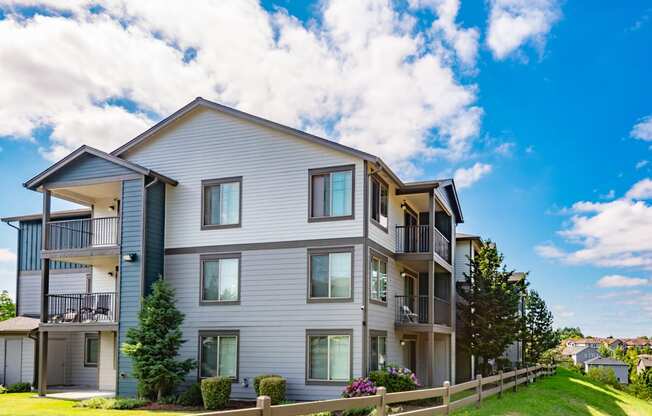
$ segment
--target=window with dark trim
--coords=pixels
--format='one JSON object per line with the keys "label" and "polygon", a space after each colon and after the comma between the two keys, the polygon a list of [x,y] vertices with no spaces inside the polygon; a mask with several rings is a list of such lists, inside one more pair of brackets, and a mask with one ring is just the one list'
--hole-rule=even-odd
{"label": "window with dark trim", "polygon": [[200,303],[235,303],[239,302],[240,296],[239,292],[240,284],[240,254],[221,254],[217,255],[208,255],[200,256]]}
{"label": "window with dark trim", "polygon": [[307,343],[306,384],[312,383],[316,384],[325,383],[345,383],[351,379],[352,359],[352,330],[307,330]]}
{"label": "window with dark trim", "polygon": [[99,339],[98,335],[92,334],[85,334],[84,347],[84,367],[97,367],[99,360]]}
{"label": "window with dark trim", "polygon": [[209,229],[239,227],[241,224],[242,182],[242,177],[227,178],[206,180],[202,181],[202,217],[201,221],[202,229]]}
{"label": "window with dark trim", "polygon": [[385,303],[387,302],[387,260],[379,255],[372,254],[370,258],[370,298],[373,301]]}
{"label": "window with dark trim", "polygon": [[388,185],[381,179],[375,176],[371,177],[371,218],[374,223],[387,231],[388,223]]}
{"label": "window with dark trim", "polygon": [[308,254],[308,275],[309,279],[308,286],[308,299],[313,302],[326,301],[339,301],[352,300],[353,247],[344,247],[346,248],[316,249],[309,249]]}
{"label": "window with dark trim", "polygon": [[199,349],[198,347],[199,358],[198,374],[199,378],[215,377],[217,376],[230,378],[237,382],[239,371],[239,331],[199,331]]}
{"label": "window with dark trim", "polygon": [[386,363],[386,344],[387,336],[386,332],[374,331],[370,331],[370,344],[369,367],[369,371],[375,371],[384,368]]}
{"label": "window with dark trim", "polygon": [[354,185],[354,165],[349,166],[315,169],[309,170],[309,177],[310,181],[309,186],[309,221],[316,221],[342,219],[353,219]]}

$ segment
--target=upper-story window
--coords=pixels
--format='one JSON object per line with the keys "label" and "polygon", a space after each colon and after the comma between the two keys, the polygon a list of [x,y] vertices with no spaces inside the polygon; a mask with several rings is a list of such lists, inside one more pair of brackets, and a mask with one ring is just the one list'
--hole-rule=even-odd
{"label": "upper-story window", "polygon": [[315,169],[309,170],[310,183],[309,221],[331,220],[338,219],[352,219],[353,215],[354,185],[353,186],[354,174],[354,165],[329,168]]}
{"label": "upper-story window", "polygon": [[372,254],[371,258],[370,277],[370,297],[372,301],[387,303],[387,260],[380,256]]}
{"label": "upper-story window", "polygon": [[241,191],[242,177],[229,178],[206,180],[202,181],[202,229],[207,229],[237,227],[241,225],[241,204],[242,200]]}
{"label": "upper-story window", "polygon": [[200,302],[205,303],[237,303],[239,300],[240,258],[240,254],[225,254],[223,255],[206,255],[200,257],[201,270],[200,295]]}
{"label": "upper-story window", "polygon": [[371,217],[374,222],[386,230],[388,225],[388,185],[378,177],[371,177]]}
{"label": "upper-story window", "polygon": [[348,300],[352,300],[352,272],[353,248],[349,247],[348,248],[326,249],[315,249],[309,251],[309,301],[316,302],[321,301]]}

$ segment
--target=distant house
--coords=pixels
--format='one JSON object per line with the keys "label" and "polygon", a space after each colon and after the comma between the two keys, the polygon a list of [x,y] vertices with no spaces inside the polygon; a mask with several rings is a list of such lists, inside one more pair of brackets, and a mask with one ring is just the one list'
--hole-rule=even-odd
{"label": "distant house", "polygon": [[652,340],[647,338],[633,338],[629,339],[624,339],[625,344],[628,348],[635,347],[635,348],[652,347]]}
{"label": "distant house", "polygon": [[638,357],[638,361],[637,365],[636,370],[639,375],[644,371],[648,369],[652,368],[652,354],[640,354]]}
{"label": "distant house", "polygon": [[570,339],[566,340],[566,346],[569,347],[579,346],[580,347],[587,347],[598,348],[605,340],[601,338],[595,338],[591,337],[589,338],[584,338]]}
{"label": "distant house", "polygon": [[604,358],[598,357],[585,362],[585,371],[588,372],[592,368],[599,368],[604,367],[613,369],[618,380],[622,384],[628,384],[628,366],[625,362],[611,358]]}
{"label": "distant house", "polygon": [[575,365],[582,365],[587,361],[599,357],[598,349],[592,347],[584,346],[574,346],[572,347],[568,347],[561,353],[564,355],[570,357]]}
{"label": "distant house", "polygon": [[606,338],[603,340],[604,344],[612,350],[614,350],[619,347],[620,347],[624,350],[628,348],[626,342],[620,339],[616,338]]}

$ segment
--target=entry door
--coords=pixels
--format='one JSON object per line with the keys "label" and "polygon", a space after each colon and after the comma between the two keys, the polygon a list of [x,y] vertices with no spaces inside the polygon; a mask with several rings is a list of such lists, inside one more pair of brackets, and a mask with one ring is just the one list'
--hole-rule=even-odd
{"label": "entry door", "polygon": [[405,235],[404,248],[405,246],[405,252],[415,252],[417,248],[418,235],[417,218],[411,211],[407,210],[404,213]]}
{"label": "entry door", "polygon": [[64,373],[65,363],[66,341],[63,340],[52,339],[48,341],[47,377],[48,386],[64,385]]}
{"label": "entry door", "polygon": [[5,386],[20,382],[21,382],[22,347],[22,339],[7,339],[5,347],[6,348],[5,355]]}
{"label": "entry door", "polygon": [[403,347],[403,364],[413,372],[417,372],[416,365],[416,358],[417,352],[416,347],[416,341],[412,340],[405,340],[405,344]]}

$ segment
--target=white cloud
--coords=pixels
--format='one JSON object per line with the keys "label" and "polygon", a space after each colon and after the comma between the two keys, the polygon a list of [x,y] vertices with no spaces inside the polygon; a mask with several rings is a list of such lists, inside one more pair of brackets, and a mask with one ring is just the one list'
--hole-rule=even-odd
{"label": "white cloud", "polygon": [[562,322],[566,320],[575,316],[575,312],[571,310],[567,307],[563,305],[559,304],[557,304],[552,306],[552,308],[553,316],[556,321],[560,321]]}
{"label": "white cloud", "polygon": [[503,156],[511,156],[513,153],[514,149],[516,145],[514,142],[504,142],[497,146],[495,150],[496,152],[497,153]]}
{"label": "white cloud", "polygon": [[553,24],[557,22],[561,16],[560,8],[557,0],[489,0],[490,10],[488,22],[488,32],[486,40],[488,46],[496,59],[503,59],[516,51],[525,43],[531,43],[541,51],[545,47],[546,38]]}
{"label": "white cloud", "polygon": [[10,250],[5,248],[0,248],[0,263],[12,263],[16,262],[16,254]]}
{"label": "white cloud", "polygon": [[469,187],[486,175],[492,171],[492,166],[488,164],[478,162],[469,168],[461,168],[456,170],[454,174],[454,180],[457,188],[460,189],[464,188]]}
{"label": "white cloud", "polygon": [[642,160],[638,162],[637,162],[635,166],[635,167],[637,170],[641,169],[650,163],[649,162],[648,160]]}
{"label": "white cloud", "polygon": [[601,199],[607,200],[609,199],[613,199],[615,196],[615,191],[613,188],[606,193],[604,194],[600,194],[599,197]]}
{"label": "white cloud", "polygon": [[630,136],[637,139],[645,141],[652,141],[652,114],[639,120],[638,124],[635,124],[630,133]]}
{"label": "white cloud", "polygon": [[652,179],[643,179],[631,187],[624,197],[606,202],[597,202],[583,201],[577,202],[569,209],[572,215],[566,227],[558,233],[570,248],[566,250],[562,250],[552,243],[543,244],[536,247],[537,253],[543,257],[557,259],[572,264],[588,264],[607,267],[631,267],[652,270],[652,241],[649,237],[652,233],[652,206],[646,200],[652,197]]}
{"label": "white cloud", "polygon": [[637,286],[641,286],[649,284],[649,279],[629,277],[621,275],[606,275],[599,279],[596,285],[601,288],[633,287]]}
{"label": "white cloud", "polygon": [[[438,30],[418,31],[414,10],[398,11],[386,0],[327,0],[320,4],[317,19],[306,25],[281,10],[267,12],[256,0],[226,0],[215,2],[173,2],[161,7],[157,2],[92,1],[38,3],[69,10],[65,15],[24,18],[5,7],[5,19],[0,22],[0,77],[0,135],[30,138],[35,128],[49,126],[54,130],[50,142],[42,152],[53,160],[84,143],[110,151],[154,123],[155,115],[166,116],[198,95],[298,128],[324,133],[327,137],[380,155],[392,165],[418,174],[418,161],[435,157],[461,160],[467,155],[480,126],[483,110],[477,106],[476,86],[459,83],[456,73],[457,62],[469,66],[475,61],[477,32],[454,23],[459,5],[457,1],[434,2]],[[0,4],[34,5],[31,0],[0,0]],[[184,53],[189,47],[197,51],[195,58],[184,63]],[[89,4],[100,4],[104,10],[98,13],[88,12]],[[129,99],[129,112],[120,103],[121,99]]]}

